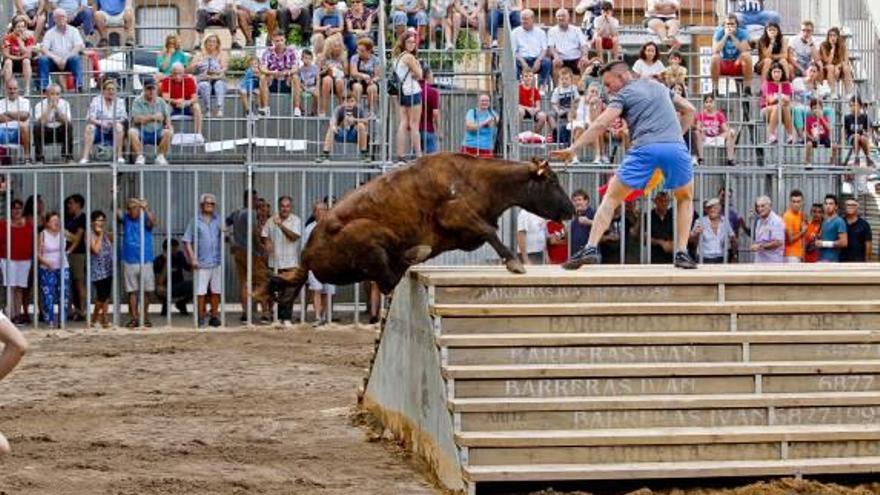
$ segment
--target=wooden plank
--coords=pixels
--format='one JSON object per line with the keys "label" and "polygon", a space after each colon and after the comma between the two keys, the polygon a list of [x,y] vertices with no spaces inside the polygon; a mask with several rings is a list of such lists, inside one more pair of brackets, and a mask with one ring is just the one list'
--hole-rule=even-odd
{"label": "wooden plank", "polygon": [[797,330],[847,330],[851,329],[874,330],[880,330],[880,312],[869,312],[865,313],[837,313],[833,314],[811,313],[778,315],[768,314],[749,314],[739,315],[737,319],[737,331],[751,331],[774,330],[782,331]]}
{"label": "wooden plank", "polygon": [[880,284],[856,284],[835,286],[831,289],[825,285],[773,285],[769,284],[751,285],[744,285],[730,284],[725,286],[725,298],[729,301],[845,301],[871,299],[880,299]]}
{"label": "wooden plank", "polygon": [[752,344],[750,348],[750,360],[754,362],[779,360],[781,357],[791,361],[807,361],[846,360],[851,359],[855,360],[876,359],[880,358],[880,344],[874,343],[847,343],[840,342],[836,343],[803,344],[799,343],[779,344]]}
{"label": "wooden plank", "polygon": [[755,392],[755,381],[753,376],[729,376],[725,377],[669,377],[649,378],[645,377],[627,378],[579,378],[533,379],[479,380],[462,380],[455,383],[455,398],[532,398],[634,396],[656,395],[665,396],[674,394],[687,395],[704,395],[712,393],[735,394],[750,394]]}
{"label": "wooden plank", "polygon": [[566,303],[587,302],[597,303],[602,302],[695,302],[700,301],[709,302],[718,300],[718,283],[708,283],[704,285],[656,286],[641,285],[625,286],[519,286],[437,287],[435,301],[440,304],[480,303],[495,304],[531,303],[540,302]]}
{"label": "wooden plank", "polygon": [[880,375],[867,373],[852,372],[843,374],[837,373],[829,373],[820,375],[762,376],[762,391],[769,393],[794,392],[857,392],[880,391]]}
{"label": "wooden plank", "polygon": [[836,344],[857,343],[861,344],[880,343],[880,331],[870,330],[837,330],[828,332],[803,331],[703,332],[659,332],[647,334],[639,333],[521,333],[461,334],[443,335],[437,338],[437,344],[442,347],[458,348],[467,347],[485,348],[496,347],[541,347],[607,345],[627,345],[631,346],[652,345],[704,344],[709,345],[750,343],[754,345],[763,344],[787,344],[791,343],[808,344]]}
{"label": "wooden plank", "polygon": [[740,443],[736,444],[662,445],[640,446],[621,445],[617,446],[563,447],[503,448],[485,448],[473,447],[469,448],[469,467],[521,464],[610,464],[652,462],[667,462],[671,463],[699,461],[772,460],[779,459],[779,445],[770,443]]}
{"label": "wooden plank", "polygon": [[808,442],[796,442],[789,445],[788,450],[788,456],[792,459],[825,458],[858,457],[880,456],[880,442],[872,440],[867,441],[863,440],[848,440],[844,441]]}
{"label": "wooden plank", "polygon": [[674,345],[656,345],[628,346],[615,345],[605,346],[567,346],[468,348],[448,348],[449,365],[466,365],[573,364],[671,363],[712,362],[734,362],[742,360],[742,346],[734,344],[726,345],[703,345],[678,344]]}
{"label": "wooden plank", "polygon": [[[490,333],[595,333],[624,332],[631,333],[664,332],[674,329],[679,332],[705,332],[712,331],[717,332],[730,331],[730,315],[649,315],[599,316],[584,315],[580,316],[497,317],[493,318],[465,317],[442,317],[441,331],[444,335],[455,334]],[[875,327],[880,329],[880,316]],[[855,326],[851,328],[862,328]]]}

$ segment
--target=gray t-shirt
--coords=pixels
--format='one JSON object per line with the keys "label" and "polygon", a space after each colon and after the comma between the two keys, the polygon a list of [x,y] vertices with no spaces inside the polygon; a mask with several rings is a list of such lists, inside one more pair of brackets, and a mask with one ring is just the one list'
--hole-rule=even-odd
{"label": "gray t-shirt", "polygon": [[684,143],[680,124],[672,100],[672,93],[670,89],[651,79],[641,79],[628,82],[622,89],[612,96],[608,106],[622,110],[622,116],[627,123],[633,140],[633,148],[655,143]]}
{"label": "gray t-shirt", "polygon": [[805,43],[799,34],[790,38],[789,45],[792,50],[793,50],[798,63],[802,70],[805,71],[812,61],[813,51],[816,45],[815,40],[811,38],[809,43]]}

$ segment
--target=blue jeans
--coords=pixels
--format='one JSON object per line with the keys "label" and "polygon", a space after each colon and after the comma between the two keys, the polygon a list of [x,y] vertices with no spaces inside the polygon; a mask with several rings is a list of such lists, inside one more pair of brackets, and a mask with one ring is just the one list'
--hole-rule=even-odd
{"label": "blue jeans", "polygon": [[766,26],[770,23],[773,22],[778,24],[781,23],[781,17],[777,12],[769,10],[762,10],[762,11],[750,13],[738,13],[739,22],[741,26],[756,25]]}
{"label": "blue jeans", "polygon": [[81,61],[78,55],[74,55],[67,59],[63,67],[59,66],[50,58],[44,56],[38,57],[38,68],[40,87],[43,91],[49,86],[49,75],[53,70],[58,71],[64,71],[72,73],[75,79],[77,89],[81,90],[83,86]]}
{"label": "blue jeans", "polygon": [[[81,27],[84,35],[89,37],[94,31],[94,13],[92,9],[86,6],[84,9],[71,18],[68,12],[69,23],[68,24],[74,27]],[[52,28],[54,25],[54,17],[50,13],[48,21],[48,28]]]}
{"label": "blue jeans", "polygon": [[424,131],[421,131],[421,139],[422,149],[425,154],[429,154],[437,152],[438,148],[438,144],[436,134]]}
{"label": "blue jeans", "polygon": [[[488,31],[490,32],[493,41],[497,41],[498,37],[498,31],[503,25],[503,11],[494,8],[493,10],[489,11],[486,19]],[[510,11],[508,19],[509,21],[511,30],[521,25],[520,15],[520,11]]]}
{"label": "blue jeans", "polygon": [[[550,59],[546,58],[541,59],[539,75],[539,84],[546,84],[549,82],[552,65]],[[530,67],[534,65],[536,58],[523,57],[523,59]],[[519,80],[521,76],[522,68],[519,63],[516,64],[517,74],[517,80]]]}

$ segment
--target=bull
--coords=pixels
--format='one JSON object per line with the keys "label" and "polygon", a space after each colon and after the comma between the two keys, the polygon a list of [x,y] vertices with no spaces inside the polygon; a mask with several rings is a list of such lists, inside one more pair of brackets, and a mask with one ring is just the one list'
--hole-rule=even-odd
{"label": "bull", "polygon": [[525,268],[509,248],[497,237],[498,219],[505,210],[517,206],[545,218],[560,221],[571,218],[574,213],[573,205],[547,161],[517,162],[495,159],[483,159],[457,153],[439,153],[421,158],[410,164],[378,177],[341,199],[316,226],[301,256],[301,262],[297,269],[271,278],[268,288],[272,295],[284,290],[285,300],[294,300],[307,279],[310,269],[321,282],[341,285],[370,280],[376,282],[383,293],[390,294],[409,267],[450,250],[473,251],[488,241],[512,273],[525,273]]}

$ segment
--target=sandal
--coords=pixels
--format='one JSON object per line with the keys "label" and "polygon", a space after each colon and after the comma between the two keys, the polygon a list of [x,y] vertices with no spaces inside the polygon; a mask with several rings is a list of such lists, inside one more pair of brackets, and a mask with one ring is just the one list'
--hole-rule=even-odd
{"label": "sandal", "polygon": [[144,327],[149,328],[150,328],[153,326],[151,321],[149,319],[145,319],[144,322]]}
{"label": "sandal", "polygon": [[133,319],[130,319],[126,325],[127,328],[136,328],[139,326],[137,320]]}

